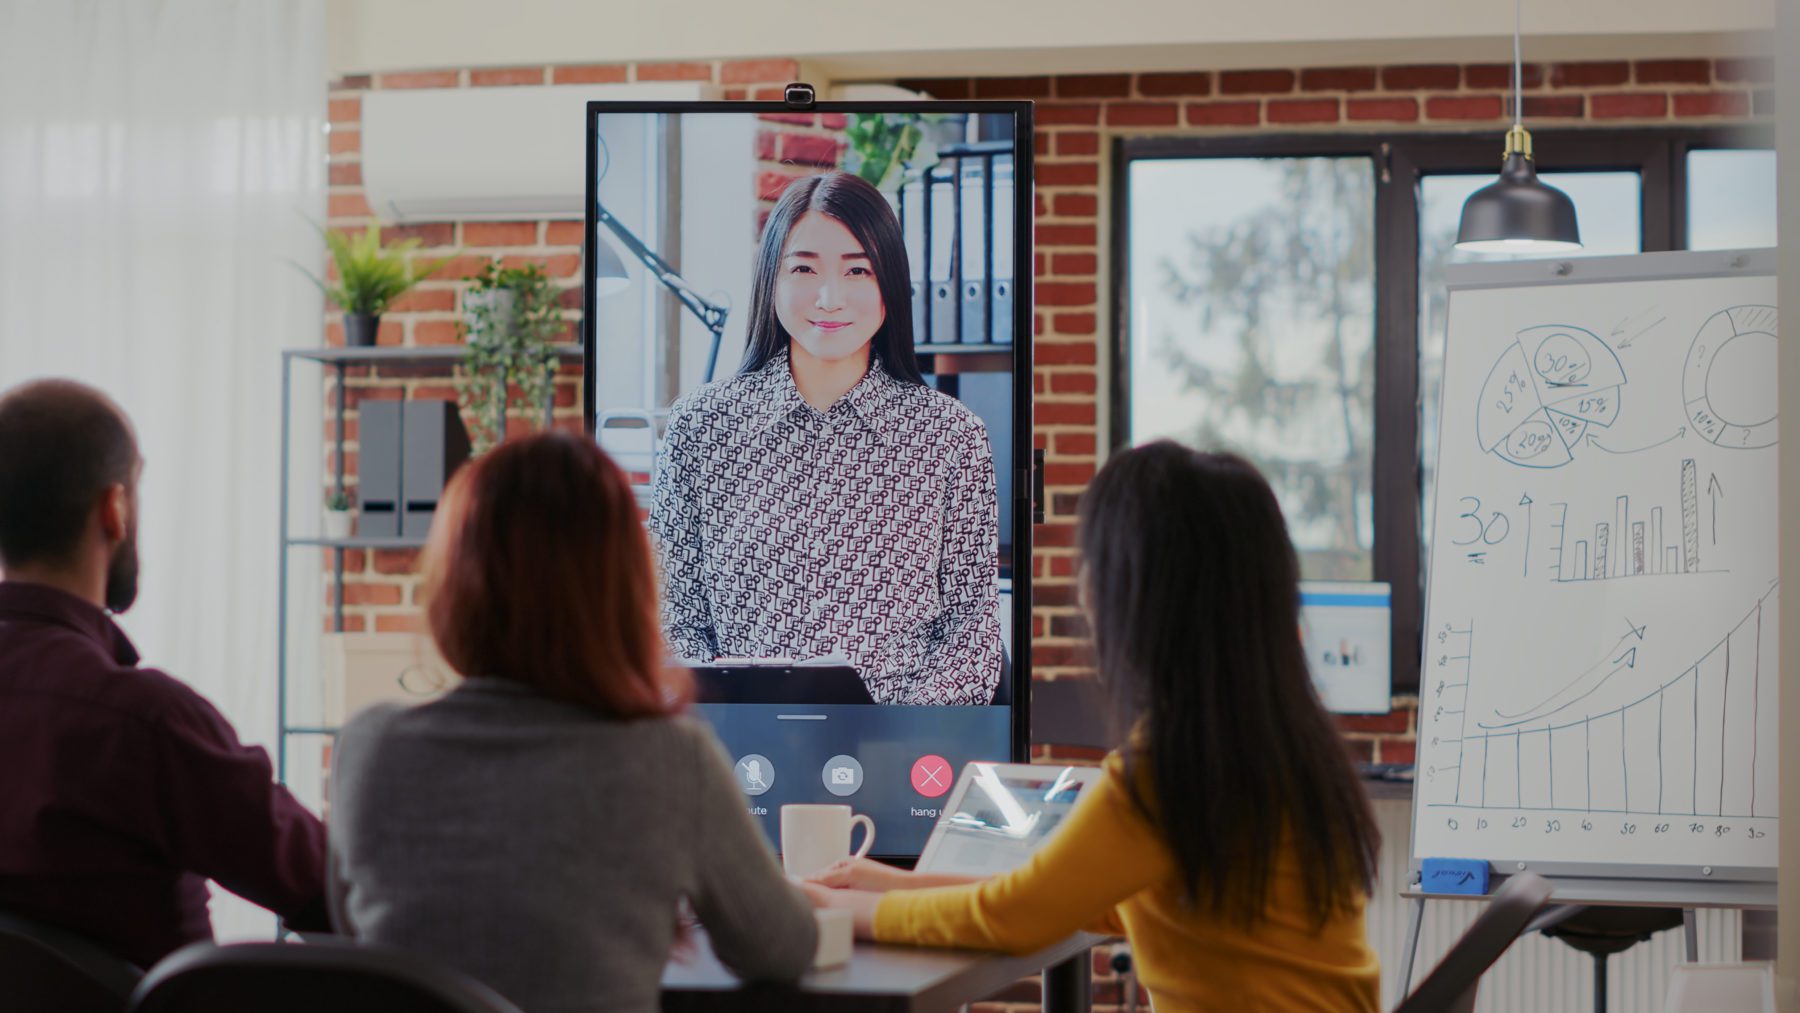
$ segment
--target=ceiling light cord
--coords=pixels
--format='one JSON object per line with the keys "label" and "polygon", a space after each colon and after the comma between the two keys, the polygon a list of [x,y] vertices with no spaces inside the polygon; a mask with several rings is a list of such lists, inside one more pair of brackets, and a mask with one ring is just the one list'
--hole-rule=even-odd
{"label": "ceiling light cord", "polygon": [[1513,36],[1514,47],[1514,60],[1513,75],[1515,126],[1522,126],[1522,71],[1520,38],[1521,34],[1521,13],[1522,0],[1515,0],[1515,24]]}
{"label": "ceiling light cord", "polygon": [[1522,0],[1514,0],[1513,61],[1513,125],[1508,129],[1499,180],[1474,192],[1464,201],[1456,241],[1458,250],[1482,253],[1549,253],[1582,248],[1575,206],[1567,194],[1537,178],[1530,135],[1523,125]]}

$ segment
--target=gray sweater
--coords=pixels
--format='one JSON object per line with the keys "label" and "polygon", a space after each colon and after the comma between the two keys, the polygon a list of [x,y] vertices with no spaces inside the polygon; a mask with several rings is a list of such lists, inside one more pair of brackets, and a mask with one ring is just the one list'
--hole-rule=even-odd
{"label": "gray sweater", "polygon": [[679,900],[689,898],[721,960],[747,979],[791,980],[808,968],[816,946],[816,924],[804,895],[788,882],[747,810],[724,754],[709,730],[689,717],[619,722],[545,697],[508,679],[471,679],[438,701],[412,708],[383,704],[356,715],[336,741],[329,830],[334,921],[345,934],[420,951],[483,981],[528,1011],[654,1011],[674,936]]}

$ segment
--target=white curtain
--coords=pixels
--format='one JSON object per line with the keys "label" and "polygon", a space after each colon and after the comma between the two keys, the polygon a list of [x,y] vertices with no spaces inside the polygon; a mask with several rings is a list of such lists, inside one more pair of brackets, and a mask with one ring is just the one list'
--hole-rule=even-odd
{"label": "white curtain", "polygon": [[[139,603],[121,619],[148,663],[165,669],[216,703],[248,742],[275,747],[281,348],[320,344],[320,297],[292,263],[318,268],[322,244],[308,221],[323,221],[325,88],[323,0],[0,0],[0,388],[39,376],[68,376],[94,384],[116,398],[134,420],[146,463],[140,492],[143,577]],[[269,936],[274,921],[259,910],[215,890],[214,921],[221,937]],[[303,448],[317,444],[317,373],[294,418]],[[310,569],[316,603],[317,556],[295,553],[296,569]]]}

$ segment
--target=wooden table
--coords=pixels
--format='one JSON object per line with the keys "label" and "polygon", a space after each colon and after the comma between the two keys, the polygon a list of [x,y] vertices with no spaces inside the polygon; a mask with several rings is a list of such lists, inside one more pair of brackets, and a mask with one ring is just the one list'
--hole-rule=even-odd
{"label": "wooden table", "polygon": [[825,1013],[944,1013],[991,996],[1022,978],[1043,971],[1044,1013],[1085,1013],[1090,1007],[1091,969],[1088,951],[1107,937],[1079,933],[1034,954],[1024,956],[858,943],[848,966],[810,972],[795,986],[745,985],[718,961],[703,933],[696,934],[699,953],[684,963],[671,962],[664,972],[662,1008],[665,1012],[706,1011],[773,1013]]}

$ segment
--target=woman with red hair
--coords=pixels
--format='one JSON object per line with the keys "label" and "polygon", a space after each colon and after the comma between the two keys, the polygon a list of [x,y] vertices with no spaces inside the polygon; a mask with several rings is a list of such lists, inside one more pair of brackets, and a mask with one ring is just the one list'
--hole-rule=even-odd
{"label": "woman with red hair", "polygon": [[677,905],[690,900],[720,958],[746,978],[793,979],[811,963],[817,930],[804,896],[786,880],[743,803],[728,762],[706,727],[683,715],[690,687],[665,661],[651,553],[627,478],[589,439],[551,432],[506,443],[460,471],[446,492],[425,553],[427,619],[444,660],[468,678],[445,697],[418,707],[373,706],[350,721],[336,741],[331,824],[334,915],[342,932],[427,953],[471,974],[528,1010],[655,1010],[661,974],[677,935]]}

